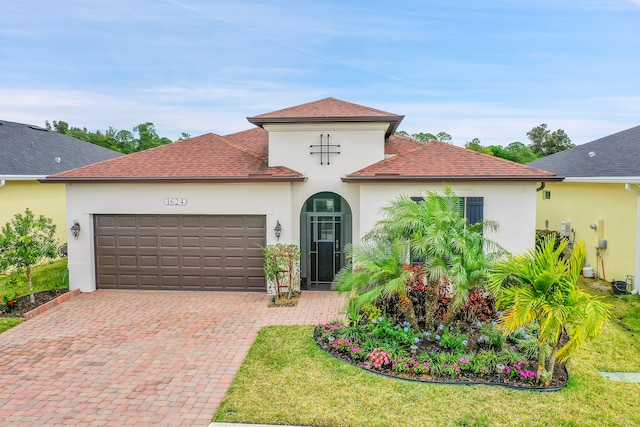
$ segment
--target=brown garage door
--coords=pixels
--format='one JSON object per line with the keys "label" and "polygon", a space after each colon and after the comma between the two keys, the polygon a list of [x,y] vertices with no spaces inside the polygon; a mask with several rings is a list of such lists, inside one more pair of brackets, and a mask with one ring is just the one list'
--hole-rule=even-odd
{"label": "brown garage door", "polygon": [[218,215],[214,216],[197,215],[94,215],[97,288],[103,289],[205,290],[210,291],[266,291],[263,267],[263,255],[261,247],[265,245],[265,216]]}

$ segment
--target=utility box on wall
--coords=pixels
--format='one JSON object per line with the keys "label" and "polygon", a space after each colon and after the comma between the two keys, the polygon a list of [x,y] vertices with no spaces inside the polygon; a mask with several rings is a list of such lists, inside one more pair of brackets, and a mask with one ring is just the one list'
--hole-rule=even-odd
{"label": "utility box on wall", "polygon": [[560,235],[564,237],[569,237],[570,235],[571,227],[571,223],[568,221],[562,221],[560,224]]}

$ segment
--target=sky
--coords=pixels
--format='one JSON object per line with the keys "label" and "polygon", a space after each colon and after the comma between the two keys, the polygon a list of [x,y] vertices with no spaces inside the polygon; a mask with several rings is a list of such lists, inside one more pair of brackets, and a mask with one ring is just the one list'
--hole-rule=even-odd
{"label": "sky", "polygon": [[526,132],[544,122],[550,130],[563,129],[576,145],[640,125],[640,0],[416,0],[392,1],[330,0],[316,1],[294,0],[247,1],[237,0],[3,0],[0,16],[0,119],[44,126],[45,121],[61,120],[92,131],[113,128],[130,130],[139,123],[152,122],[160,136],[177,139],[183,131],[193,136],[211,132],[223,135],[252,128],[245,118],[329,96],[405,116],[399,128],[410,133],[446,131],[457,146],[478,137],[483,145],[506,145],[517,140],[528,144]]}

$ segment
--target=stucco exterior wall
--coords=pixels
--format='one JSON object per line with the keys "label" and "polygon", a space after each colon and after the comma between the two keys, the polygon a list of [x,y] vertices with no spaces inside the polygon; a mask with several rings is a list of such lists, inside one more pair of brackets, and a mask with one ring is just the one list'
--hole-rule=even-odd
{"label": "stucco exterior wall", "polygon": [[[535,183],[510,184],[490,183],[458,183],[450,186],[459,197],[484,197],[484,219],[496,221],[501,228],[495,233],[486,232],[486,237],[497,242],[511,253],[520,253],[532,247],[535,243],[535,201],[536,187]],[[360,184],[360,221],[359,239],[368,231],[382,218],[380,207],[387,205],[399,195],[404,194],[411,196],[424,196],[426,191],[442,191],[443,184],[405,184],[386,183],[382,184]]]}
{"label": "stucco exterior wall", "polygon": [[42,184],[34,180],[16,181],[7,179],[5,187],[0,188],[0,227],[7,223],[18,213],[23,214],[28,207],[36,216],[43,215],[51,219],[56,226],[56,232],[55,236],[59,245],[67,241],[66,198],[64,184]]}
{"label": "stucco exterior wall", "polygon": [[[305,124],[265,125],[264,128],[269,131],[269,166],[286,166],[303,174],[306,178],[305,182],[292,184],[291,204],[292,208],[291,216],[295,220],[288,226],[291,230],[291,243],[300,245],[300,227],[299,216],[305,202],[308,198],[319,192],[333,192],[344,198],[350,206],[354,220],[359,214],[359,190],[358,185],[342,183],[341,178],[351,173],[384,159],[385,131],[389,125],[385,123],[318,123],[314,124]],[[309,146],[320,144],[320,134],[330,135],[329,143],[341,146],[330,149],[340,154],[326,154],[322,165],[320,154],[311,154],[312,151],[319,151],[319,147],[313,148]],[[358,221],[353,220],[353,234],[355,239],[359,234]]]}
{"label": "stucco exterior wall", "polygon": [[[542,190],[537,196],[537,228],[545,229],[548,223],[548,229],[559,231],[561,221],[570,221],[572,230],[571,239],[584,240],[586,248],[586,263],[590,264],[599,277],[608,280],[626,280],[627,275],[635,275],[637,221],[637,196],[625,190],[623,183],[602,184],[561,182],[562,183],[547,183],[545,190],[550,192],[551,198],[545,201]],[[607,248],[603,250],[596,249],[600,238],[607,239]],[[591,229],[590,224],[596,224],[597,230]],[[601,258],[597,257],[597,252],[602,254]]]}
{"label": "stucco exterior wall", "polygon": [[[283,227],[280,241],[284,243],[291,241],[293,229],[287,225],[292,223],[291,190],[289,183],[274,183],[268,184],[250,183],[228,184],[122,184],[118,185],[98,184],[67,184],[67,212],[69,221],[78,220],[81,230],[79,238],[75,240],[68,235],[69,249],[70,289],[79,289],[84,292],[96,290],[93,214],[159,214],[182,215],[191,214],[204,215],[227,214],[266,215],[267,244],[277,243],[273,231],[278,219]],[[188,200],[185,206],[166,206],[164,202],[165,198],[182,198]]]}

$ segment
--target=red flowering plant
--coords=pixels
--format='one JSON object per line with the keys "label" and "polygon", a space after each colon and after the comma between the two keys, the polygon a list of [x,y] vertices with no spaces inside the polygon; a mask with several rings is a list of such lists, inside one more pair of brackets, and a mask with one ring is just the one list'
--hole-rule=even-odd
{"label": "red flowering plant", "polygon": [[0,303],[6,312],[11,312],[15,306],[18,299],[22,294],[19,292],[8,292],[0,296]]}

